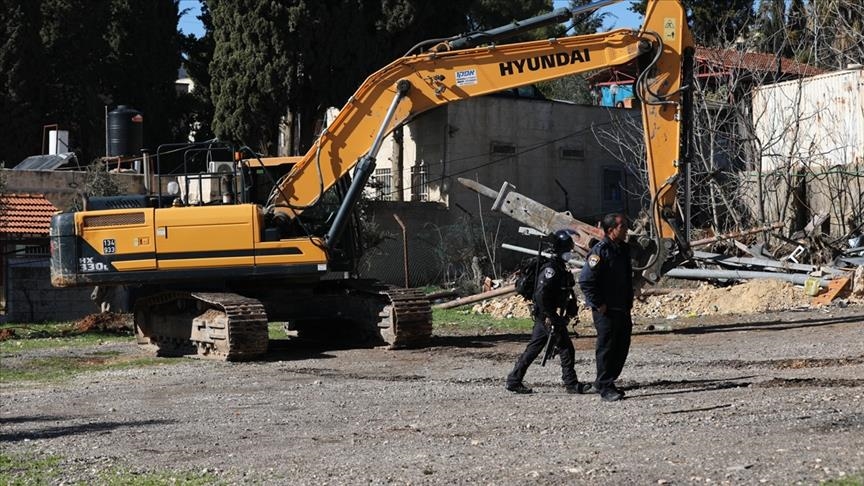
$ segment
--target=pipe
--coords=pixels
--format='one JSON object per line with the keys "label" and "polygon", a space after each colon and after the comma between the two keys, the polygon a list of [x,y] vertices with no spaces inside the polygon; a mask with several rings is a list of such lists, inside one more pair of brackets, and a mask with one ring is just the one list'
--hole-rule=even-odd
{"label": "pipe", "polygon": [[332,224],[325,238],[326,243],[328,248],[332,249],[335,245],[344,230],[350,215],[360,197],[365,186],[374,171],[377,154],[387,129],[395,113],[399,103],[407,94],[411,85],[409,81],[403,79],[396,82],[396,94],[382,121],[377,134],[368,152],[361,158],[356,167],[353,180],[339,208]]}
{"label": "pipe", "polygon": [[500,27],[480,32],[469,34],[446,43],[451,50],[473,47],[485,43],[492,43],[546,26],[558,24],[572,19],[577,14],[593,11],[606,6],[618,3],[623,0],[601,0],[574,9],[560,8],[551,12],[519,21]]}
{"label": "pipe", "polygon": [[469,296],[443,303],[434,305],[432,309],[448,309],[461,306],[496,297],[510,294],[516,292],[515,285],[511,284],[497,289]]}
{"label": "pipe", "polygon": [[[810,276],[805,274],[792,274],[769,272],[726,270],[674,268],[665,274],[670,277],[689,279],[731,279],[735,280],[762,279],[772,279],[786,281],[798,285],[804,285]],[[819,278],[819,283],[820,287],[827,287],[830,281],[829,279]]]}
{"label": "pipe", "polygon": [[[806,281],[810,276],[806,274],[795,274],[772,272],[701,269],[675,268],[668,271],[665,275],[673,278],[696,279],[728,279],[743,280],[763,278],[764,279],[773,279],[787,281],[799,285],[804,285]],[[536,255],[536,250],[533,250],[504,243],[501,248],[508,249],[528,254]],[[820,287],[827,287],[830,279],[820,278]],[[570,262],[580,267],[584,266],[584,262],[576,259],[571,259]],[[550,254],[543,252],[542,256],[550,257]]]}
{"label": "pipe", "polygon": [[[809,273],[817,269],[817,266],[804,264],[799,264],[786,261],[778,261],[766,258],[750,257],[730,257],[725,255],[706,252],[696,251],[694,254],[694,258],[702,261],[720,265],[726,264],[735,265],[757,266],[801,272],[805,273]],[[832,275],[842,274],[846,272],[828,267],[821,267],[821,270]]]}

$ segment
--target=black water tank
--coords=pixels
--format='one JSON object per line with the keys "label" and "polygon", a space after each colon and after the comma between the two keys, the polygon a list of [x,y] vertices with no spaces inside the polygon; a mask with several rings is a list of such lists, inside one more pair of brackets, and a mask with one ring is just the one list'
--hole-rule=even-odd
{"label": "black water tank", "polygon": [[108,147],[108,156],[119,156],[138,155],[143,147],[143,117],[140,112],[124,105],[119,105],[116,109],[108,113],[107,127]]}

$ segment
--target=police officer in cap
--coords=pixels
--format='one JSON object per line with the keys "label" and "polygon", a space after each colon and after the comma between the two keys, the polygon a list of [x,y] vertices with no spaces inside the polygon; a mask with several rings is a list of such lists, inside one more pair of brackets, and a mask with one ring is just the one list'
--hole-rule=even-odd
{"label": "police officer in cap", "polygon": [[[520,394],[532,393],[531,389],[525,386],[522,381],[529,367],[547,344],[558,347],[562,372],[562,380],[568,393],[582,394],[590,391],[590,384],[579,383],[574,367],[575,359],[575,351],[567,330],[569,320],[577,316],[577,304],[573,290],[575,283],[572,273],[566,268],[565,262],[570,259],[570,253],[574,245],[570,231],[560,230],[551,235],[553,258],[539,268],[533,298],[533,309],[534,325],[531,339],[525,350],[518,359],[513,369],[507,377],[506,386],[507,390]],[[553,333],[551,341],[549,334]]]}
{"label": "police officer in cap", "polygon": [[622,370],[629,352],[632,329],[631,309],[634,297],[630,251],[626,239],[628,231],[626,220],[622,214],[614,213],[605,216],[601,222],[605,235],[603,239],[592,248],[587,257],[586,264],[581,272],[579,282],[587,305],[591,308],[595,328],[597,332],[596,349],[596,367],[597,373],[593,388],[604,401],[617,401],[624,398],[624,393],[614,385]]}

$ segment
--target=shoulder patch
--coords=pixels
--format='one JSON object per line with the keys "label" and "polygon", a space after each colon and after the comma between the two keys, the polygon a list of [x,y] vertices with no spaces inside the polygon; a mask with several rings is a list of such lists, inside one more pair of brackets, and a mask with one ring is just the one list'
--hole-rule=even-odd
{"label": "shoulder patch", "polygon": [[593,254],[589,255],[587,260],[588,264],[592,269],[594,268],[600,263],[601,259],[599,255],[597,254]]}
{"label": "shoulder patch", "polygon": [[555,274],[555,270],[551,267],[547,267],[544,272],[544,276],[547,280],[552,278]]}

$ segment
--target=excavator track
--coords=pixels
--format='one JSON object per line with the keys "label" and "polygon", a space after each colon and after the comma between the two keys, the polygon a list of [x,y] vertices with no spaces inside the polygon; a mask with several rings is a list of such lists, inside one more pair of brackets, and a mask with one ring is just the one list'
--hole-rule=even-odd
{"label": "excavator track", "polygon": [[432,336],[432,312],[430,300],[418,289],[401,288],[397,289],[388,289],[382,292],[389,300],[389,304],[384,307],[379,315],[380,319],[378,325],[382,336],[389,345],[389,349],[417,348],[427,346]]}
{"label": "excavator track", "polygon": [[151,344],[157,346],[158,354],[171,356],[188,355],[225,361],[254,359],[266,353],[268,342],[267,316],[262,304],[257,300],[230,293],[207,293],[166,292],[137,300],[135,307],[135,326],[139,344]]}

